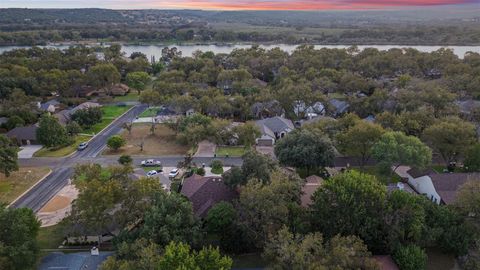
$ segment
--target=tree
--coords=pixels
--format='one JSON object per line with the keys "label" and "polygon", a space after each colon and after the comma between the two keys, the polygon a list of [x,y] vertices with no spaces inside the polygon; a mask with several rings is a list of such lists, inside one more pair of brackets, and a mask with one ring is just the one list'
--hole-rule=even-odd
{"label": "tree", "polygon": [[156,91],[152,90],[145,90],[140,93],[139,101],[142,103],[147,104],[150,106],[158,105],[162,102],[162,98],[160,94]]}
{"label": "tree", "polygon": [[9,177],[11,172],[18,170],[18,154],[19,149],[9,138],[4,135],[0,135],[0,172],[4,174],[7,177]]}
{"label": "tree", "polygon": [[76,121],[72,121],[68,123],[65,128],[66,128],[67,133],[71,135],[76,135],[82,132],[82,128]]}
{"label": "tree", "polygon": [[380,140],[372,147],[372,156],[378,161],[380,166],[389,170],[392,166],[396,166],[392,172],[393,174],[400,165],[406,165],[419,168],[423,168],[431,162],[432,154],[431,150],[417,138],[412,136],[408,136],[400,132],[387,132],[381,136]]}
{"label": "tree", "polygon": [[156,244],[143,238],[139,238],[132,243],[123,242],[117,245],[117,250],[115,256],[109,256],[105,262],[103,262],[100,268],[102,270],[126,270],[130,269],[149,270],[154,269],[159,263],[161,256],[162,249]]}
{"label": "tree", "polygon": [[275,148],[275,154],[282,165],[297,167],[298,168],[305,168],[308,170],[332,165],[334,157],[334,149],[330,140],[322,134],[318,132],[306,130],[297,131],[298,130],[290,133],[284,138],[276,143]]}
{"label": "tree", "polygon": [[144,90],[146,86],[150,80],[150,76],[146,72],[140,71],[135,71],[137,72],[128,73],[126,77],[126,82],[128,86],[132,88],[137,90],[139,94],[143,90]]}
{"label": "tree", "polygon": [[380,138],[384,132],[383,128],[376,124],[364,121],[358,121],[355,125],[347,129],[345,132],[341,133],[337,136],[338,148],[343,154],[349,155],[360,158],[360,163],[363,168],[366,162],[370,159],[372,153],[371,150],[374,145]]}
{"label": "tree", "polygon": [[50,148],[55,147],[63,146],[69,142],[69,138],[66,131],[64,127],[59,124],[56,118],[48,115],[44,115],[40,120],[38,128],[36,134],[37,140],[46,147]]}
{"label": "tree", "polygon": [[466,183],[462,185],[457,193],[457,196],[454,205],[465,217],[475,225],[478,233],[480,233],[480,179],[471,178]]}
{"label": "tree", "polygon": [[345,235],[356,235],[362,239],[370,249],[377,250],[385,250],[385,230],[382,215],[386,198],[386,188],[375,177],[355,171],[349,171],[342,174],[337,175],[331,178],[322,185],[313,196],[313,203],[311,207],[311,219],[315,230],[323,232],[325,236],[329,238],[338,234]]}
{"label": "tree", "polygon": [[3,204],[0,208],[0,269],[32,269],[36,263],[39,251],[36,239],[40,227],[40,223],[31,209],[25,208],[13,209],[15,208],[6,208]]}
{"label": "tree", "polygon": [[323,237],[320,233],[316,233],[304,235],[295,235],[290,232],[284,227],[269,240],[266,245],[263,256],[270,262],[270,266],[274,269],[296,270],[307,269],[379,269],[376,261],[373,259],[371,254],[361,240],[355,236],[342,237],[337,235],[328,241],[324,241]]}
{"label": "tree", "polygon": [[156,194],[151,207],[145,211],[144,218],[144,222],[139,232],[140,236],[153,241],[161,246],[167,245],[170,241],[184,242],[196,245],[201,237],[199,229],[199,224],[194,216],[191,203],[176,193],[166,194],[164,191]]}
{"label": "tree", "polygon": [[246,147],[250,147],[255,144],[257,138],[261,135],[260,131],[254,122],[248,122],[243,125],[241,125],[234,127],[233,131],[237,134],[238,138],[238,143],[245,146]]}
{"label": "tree", "polygon": [[477,143],[468,150],[465,157],[464,164],[465,169],[470,172],[480,172],[480,143]]}
{"label": "tree", "polygon": [[121,155],[118,160],[119,163],[123,165],[128,165],[132,163],[133,162],[133,158],[132,160],[131,156],[127,155]]}
{"label": "tree", "polygon": [[71,119],[76,122],[81,126],[84,128],[88,128],[98,123],[102,120],[103,113],[100,107],[89,107],[89,108],[78,110],[74,112],[71,116]]}
{"label": "tree", "polygon": [[263,182],[263,183],[267,183],[270,179],[271,174],[277,167],[277,163],[272,159],[268,156],[257,152],[252,150],[246,152],[243,156],[243,161],[241,169],[243,176],[243,180],[239,184],[244,185],[249,179],[257,179]]}
{"label": "tree", "polygon": [[265,184],[256,179],[250,180],[241,190],[237,209],[238,217],[238,224],[245,228],[248,239],[253,242],[257,248],[262,248],[269,236],[280,229],[285,225],[290,225],[294,215],[294,211],[299,205],[301,189],[300,185],[301,180],[293,176],[286,175],[280,171],[276,171],[271,174],[269,183]]}
{"label": "tree", "polygon": [[165,247],[165,251],[158,265],[159,269],[187,269],[210,270],[222,270],[231,269],[233,261],[227,256],[222,256],[218,248],[208,247],[204,247],[198,252],[192,250],[188,244],[171,242]]}
{"label": "tree", "polygon": [[424,250],[419,247],[415,245],[408,245],[406,246],[401,246],[397,249],[393,255],[393,258],[398,265],[400,269],[411,270],[419,270],[426,269],[427,256],[424,251]]}
{"label": "tree", "polygon": [[16,127],[20,127],[25,125],[25,121],[20,117],[16,115],[14,115],[10,117],[5,124],[5,128],[8,130],[14,129]]}
{"label": "tree", "polygon": [[116,151],[126,144],[126,142],[124,138],[118,135],[113,135],[115,136],[111,136],[107,141],[107,146],[113,150]]}
{"label": "tree", "polygon": [[107,87],[119,82],[121,77],[121,76],[116,67],[112,64],[98,64],[89,69],[87,73],[87,79],[90,84],[95,86],[101,88]]}
{"label": "tree", "polygon": [[236,217],[236,211],[230,202],[220,202],[212,207],[208,212],[207,216],[205,220],[209,232],[218,233],[232,225]]}
{"label": "tree", "polygon": [[477,141],[476,136],[475,126],[458,118],[449,118],[438,122],[427,128],[424,132],[423,137],[432,147],[435,150],[442,156],[447,166],[452,162],[457,160],[458,157],[466,153],[469,148]]}
{"label": "tree", "polygon": [[234,166],[229,170],[223,173],[222,176],[224,183],[232,189],[234,189],[238,186],[243,185],[247,182],[240,167],[236,167]]}

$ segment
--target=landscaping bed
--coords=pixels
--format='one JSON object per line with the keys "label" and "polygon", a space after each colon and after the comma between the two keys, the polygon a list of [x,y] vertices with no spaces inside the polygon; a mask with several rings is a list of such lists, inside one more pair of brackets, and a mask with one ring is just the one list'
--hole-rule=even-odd
{"label": "landscaping bed", "polygon": [[[125,129],[120,135],[126,140],[126,145],[117,151],[115,151],[108,149],[104,151],[104,154],[109,155],[135,155],[166,156],[185,155],[189,150],[189,146],[180,144],[176,141],[175,132],[163,124],[159,124],[156,127],[155,134],[150,134],[150,124],[140,124],[134,124],[130,135]],[[141,142],[143,138],[144,144],[143,151],[140,151],[140,147],[138,146]]]}
{"label": "landscaping bed", "polygon": [[19,169],[19,171],[13,172],[11,173],[10,177],[6,178],[4,174],[0,174],[0,202],[5,203],[10,203],[39,181],[42,178],[51,170],[46,167],[24,167]]}

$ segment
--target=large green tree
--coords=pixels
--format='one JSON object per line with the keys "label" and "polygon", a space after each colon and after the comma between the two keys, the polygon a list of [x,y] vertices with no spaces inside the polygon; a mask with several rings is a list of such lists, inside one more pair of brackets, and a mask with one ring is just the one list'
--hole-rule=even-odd
{"label": "large green tree", "polygon": [[333,164],[334,154],[334,149],[330,140],[324,135],[317,131],[303,130],[297,130],[290,133],[275,144],[275,154],[282,165],[297,167],[298,168],[305,168],[308,170],[314,169],[321,167],[331,166]]}
{"label": "large green tree", "polygon": [[423,137],[432,147],[436,151],[442,156],[447,166],[450,162],[457,161],[459,156],[464,155],[470,147],[478,141],[476,137],[475,126],[458,118],[445,118],[447,119],[441,120],[429,127],[424,132]]}
{"label": "large green tree", "polygon": [[233,261],[227,256],[222,256],[218,248],[208,247],[204,247],[198,252],[192,250],[188,244],[171,242],[165,247],[165,251],[158,265],[159,269],[187,269],[210,270],[226,270],[231,269]]}
{"label": "large green tree", "polygon": [[384,206],[386,199],[386,188],[375,177],[355,171],[349,171],[342,174],[337,175],[331,178],[322,185],[313,196],[313,203],[311,207],[311,219],[315,230],[323,232],[326,237],[332,237],[337,234],[346,235],[357,235],[373,250],[385,250],[386,245],[385,240],[386,229],[382,218],[384,211]]}
{"label": "large green tree", "polygon": [[400,132],[387,132],[381,136],[380,140],[372,147],[372,155],[381,167],[389,169],[393,166],[395,166],[393,172],[401,165],[411,166],[412,167],[423,168],[431,162],[432,157],[432,153],[429,147],[424,144],[417,138],[412,136],[408,136]]}
{"label": "large green tree", "polygon": [[37,140],[46,147],[50,148],[62,146],[68,143],[70,139],[64,127],[60,125],[56,118],[48,115],[43,115],[39,122],[39,126],[36,133]]}
{"label": "large green tree", "polygon": [[18,154],[19,148],[7,137],[3,135],[0,135],[0,172],[4,174],[5,174],[6,177],[10,176],[10,172],[18,170]]}
{"label": "large green tree", "polygon": [[138,72],[132,72],[127,74],[126,79],[127,85],[132,88],[138,91],[139,95],[141,93],[140,92],[146,88],[146,86],[150,80],[150,76],[146,72],[140,71],[136,71]]}
{"label": "large green tree", "polygon": [[121,77],[120,73],[119,73],[117,68],[112,64],[98,64],[89,69],[87,73],[87,79],[90,84],[96,86],[100,88],[107,87],[119,82]]}
{"label": "large green tree", "polygon": [[31,209],[23,208],[16,209],[10,208],[6,208],[5,205],[0,205],[0,269],[7,269],[17,270],[26,269],[31,269],[35,265],[39,251],[36,239],[40,227],[40,223]]}

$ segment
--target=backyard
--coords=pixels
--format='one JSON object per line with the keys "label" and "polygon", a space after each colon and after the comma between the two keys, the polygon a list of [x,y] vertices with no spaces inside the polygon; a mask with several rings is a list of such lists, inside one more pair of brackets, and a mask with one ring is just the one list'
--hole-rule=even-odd
{"label": "backyard", "polygon": [[[137,155],[164,156],[185,155],[190,149],[188,146],[177,143],[174,131],[164,125],[160,124],[156,126],[155,134],[151,134],[150,129],[152,125],[146,124],[135,124],[130,135],[125,129],[121,135],[126,141],[126,145],[116,152],[109,149],[105,150],[104,154],[109,155]],[[143,151],[141,151],[139,144],[143,141],[144,142]]]}
{"label": "backyard", "polygon": [[46,167],[37,167],[33,168],[25,167],[21,167],[19,171],[13,172],[7,179],[4,174],[0,174],[0,202],[9,204],[31,187],[47,174],[51,170]]}

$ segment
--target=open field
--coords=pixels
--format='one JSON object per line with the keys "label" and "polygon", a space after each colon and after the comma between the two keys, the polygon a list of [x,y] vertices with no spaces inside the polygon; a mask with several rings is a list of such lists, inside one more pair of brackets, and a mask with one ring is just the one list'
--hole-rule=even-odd
{"label": "open field", "polygon": [[43,148],[38,151],[34,154],[34,157],[61,157],[66,156],[76,151],[77,148],[80,143],[87,141],[91,138],[91,136],[83,135],[77,135],[74,142],[70,145],[65,147],[54,150],[46,149],[48,148]]}
{"label": "open field", "polygon": [[34,168],[24,167],[19,169],[19,171],[12,173],[7,179],[4,174],[0,174],[0,202],[5,203],[10,203],[32,186],[49,172],[49,168],[43,167],[36,167]]}
{"label": "open field", "polygon": [[221,157],[223,157],[227,155],[227,153],[229,157],[242,157],[245,152],[246,151],[244,147],[228,146],[217,146],[215,152],[216,156]]}
{"label": "open field", "polygon": [[[159,124],[156,129],[155,134],[150,134],[150,124],[135,124],[132,129],[131,136],[126,130],[120,135],[127,140],[126,146],[117,151],[112,151],[108,149],[103,153],[107,155],[142,155],[161,156],[184,155],[188,152],[189,148],[188,146],[177,143],[174,132],[166,126]],[[139,145],[143,139],[144,141],[144,148],[141,152]]]}

